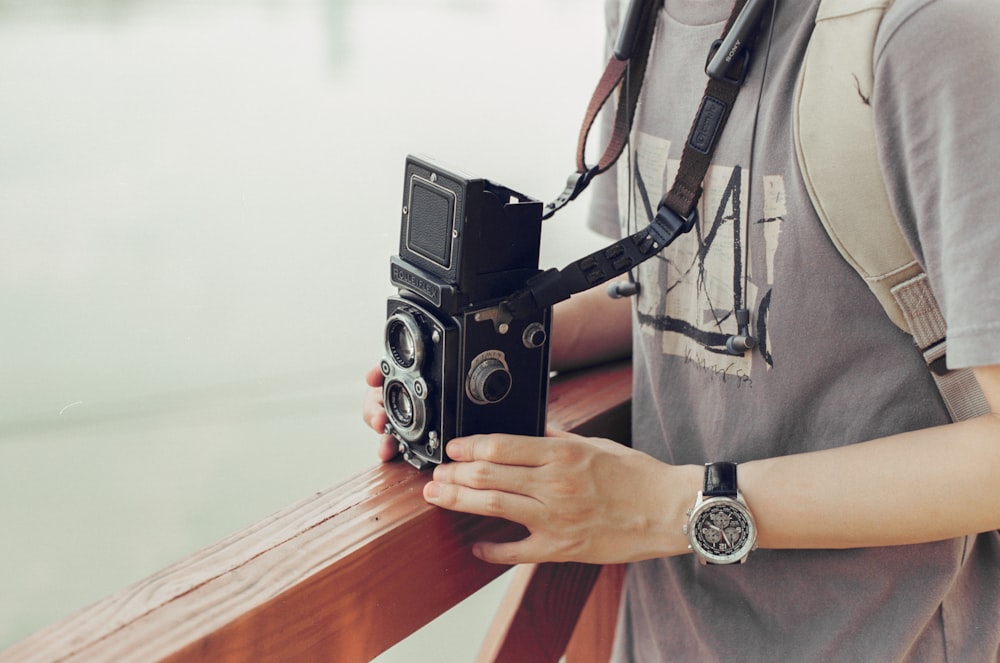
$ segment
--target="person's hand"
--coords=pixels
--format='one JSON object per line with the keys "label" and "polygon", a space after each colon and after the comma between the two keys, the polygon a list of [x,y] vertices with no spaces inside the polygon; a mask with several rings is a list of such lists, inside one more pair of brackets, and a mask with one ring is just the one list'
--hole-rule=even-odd
{"label": "person's hand", "polygon": [[424,497],[429,503],[452,510],[507,519],[524,525],[531,534],[523,540],[510,543],[475,543],[473,553],[484,561],[511,564],[552,561],[578,561],[594,563],[617,563],[684,553],[688,543],[681,530],[700,483],[702,470],[695,466],[675,467],[608,440],[551,431],[543,438],[503,435],[480,435],[452,440],[445,449],[454,462],[442,464],[434,470],[433,480],[425,486]]}
{"label": "person's hand", "polygon": [[388,421],[384,408],[382,392],[383,374],[377,365],[366,374],[365,380],[369,388],[365,396],[362,415],[364,422],[381,435],[378,443],[377,452],[380,461],[387,462],[397,455],[398,445],[393,436],[384,434],[385,427]]}

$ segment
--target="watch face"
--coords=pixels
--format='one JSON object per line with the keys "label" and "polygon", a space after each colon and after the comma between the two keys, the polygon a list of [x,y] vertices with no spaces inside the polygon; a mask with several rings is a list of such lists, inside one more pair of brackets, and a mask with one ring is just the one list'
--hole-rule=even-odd
{"label": "watch face", "polygon": [[755,525],[748,511],[734,500],[723,498],[713,498],[702,505],[694,515],[692,526],[689,534],[693,548],[711,563],[723,564],[741,561],[752,549],[756,539]]}

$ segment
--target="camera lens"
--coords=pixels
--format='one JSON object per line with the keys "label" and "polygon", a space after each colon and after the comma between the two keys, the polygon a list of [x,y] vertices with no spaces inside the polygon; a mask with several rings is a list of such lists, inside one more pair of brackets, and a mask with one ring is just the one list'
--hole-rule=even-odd
{"label": "camera lens", "polygon": [[425,399],[427,395],[427,387],[422,379],[412,380],[410,376],[405,374],[396,378],[389,379],[384,385],[384,408],[394,434],[398,439],[411,443],[423,443],[429,414],[428,405]]}
{"label": "camera lens", "polygon": [[413,365],[415,358],[415,343],[411,334],[402,323],[396,321],[388,330],[389,337],[388,341],[393,351],[394,358],[402,367],[407,368]]}
{"label": "camera lens", "polygon": [[400,382],[396,382],[387,387],[386,400],[386,407],[391,419],[399,426],[403,428],[408,428],[412,426],[414,421],[414,404],[412,398],[404,386]]}
{"label": "camera lens", "polygon": [[404,369],[411,369],[421,361],[423,350],[423,344],[420,330],[412,316],[402,311],[398,311],[386,321],[385,338],[386,348],[395,363]]}

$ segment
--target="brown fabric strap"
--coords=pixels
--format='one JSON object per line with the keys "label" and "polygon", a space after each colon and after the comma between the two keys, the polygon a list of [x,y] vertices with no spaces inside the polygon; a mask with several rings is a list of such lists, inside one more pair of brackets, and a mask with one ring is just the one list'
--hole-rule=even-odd
{"label": "brown fabric strap", "polygon": [[590,131],[599,113],[616,88],[619,89],[619,100],[612,132],[607,145],[596,166],[597,174],[604,172],[616,162],[627,144],[642,83],[644,79],[656,23],[656,14],[663,1],[646,1],[640,14],[637,40],[628,59],[620,59],[618,52],[611,57],[593,95],[583,122],[578,142],[576,159],[577,171],[581,173],[590,171],[585,161],[585,150]]}
{"label": "brown fabric strap", "polygon": [[[683,218],[693,213],[702,192],[702,183],[709,167],[719,138],[737,97],[748,60],[744,60],[740,65],[745,69],[731,78],[709,78],[703,98],[683,150],[677,174],[673,184],[661,202]],[[723,35],[728,34],[748,0],[737,0],[727,22]]]}
{"label": "brown fabric strap", "polygon": [[[585,149],[589,135],[599,113],[613,93],[621,84],[629,72],[630,61],[612,57],[609,61],[589,105],[580,132],[576,157],[577,173],[583,173],[590,170],[585,161]],[[620,103],[616,115],[612,134],[597,167],[598,172],[603,172],[615,161],[615,157],[620,154],[624,147],[629,129],[629,120],[623,107]]]}
{"label": "brown fabric strap", "polygon": [[[589,102],[579,133],[576,157],[576,171],[568,178],[566,188],[558,198],[547,205],[543,218],[548,218],[579,195],[594,177],[606,171],[617,161],[628,141],[655,31],[656,15],[663,0],[633,0],[641,3],[638,13],[627,17],[626,21],[634,21],[635,41],[624,55],[617,50],[610,58]],[[616,90],[620,91],[611,134],[603,153],[594,167],[587,166],[585,152],[591,130],[598,116]]]}

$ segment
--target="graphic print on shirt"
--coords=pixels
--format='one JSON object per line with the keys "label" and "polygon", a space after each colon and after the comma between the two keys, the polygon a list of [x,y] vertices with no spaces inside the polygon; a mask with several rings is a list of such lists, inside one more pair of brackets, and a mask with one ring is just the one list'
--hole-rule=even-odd
{"label": "graphic print on shirt", "polygon": [[[743,167],[712,165],[706,176],[698,211],[700,221],[693,231],[678,238],[667,250],[637,267],[640,290],[636,303],[641,332],[652,337],[660,333],[663,354],[681,357],[717,374],[748,378],[754,355],[764,360],[768,368],[774,363],[767,341],[767,315],[772,295],[767,285],[773,282],[773,265],[784,214],[784,185],[781,177],[764,177],[764,217],[748,224],[749,173]],[[620,188],[619,210],[632,210],[621,218],[622,227],[630,233],[648,224],[655,214],[655,207],[678,170],[679,162],[668,158],[669,142],[637,131],[633,143],[632,173],[619,172],[619,181],[633,183],[631,201],[627,187]],[[735,310],[745,305],[751,312],[751,332],[760,344],[755,351],[736,356],[725,353],[726,340],[738,331]],[[752,236],[756,246],[764,245],[764,263],[756,265],[761,274],[754,273],[747,261],[752,259],[747,242]],[[761,297],[758,285],[765,286]],[[620,169],[629,165],[620,162]]]}

